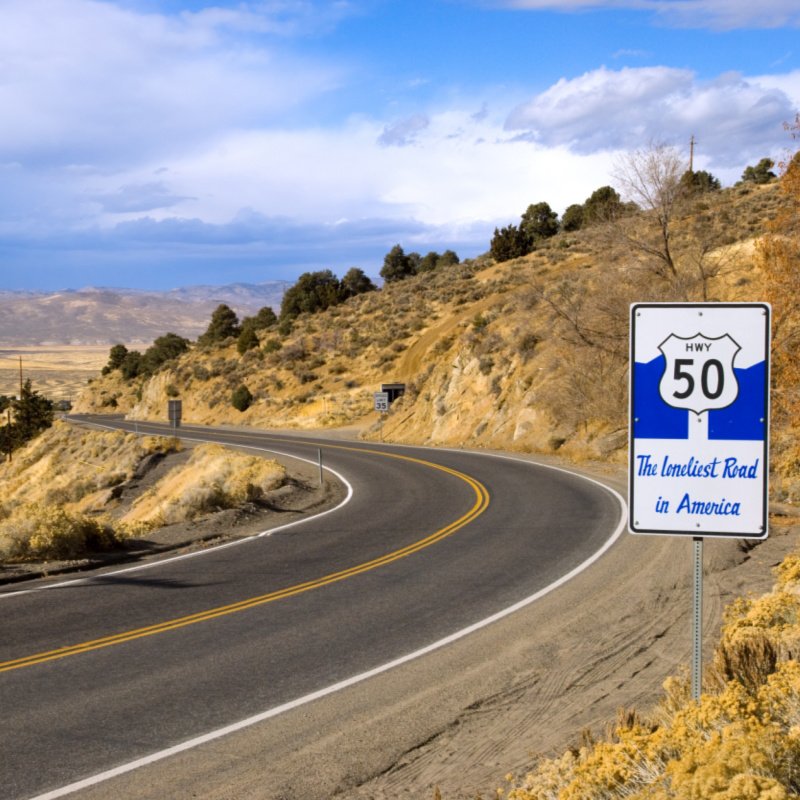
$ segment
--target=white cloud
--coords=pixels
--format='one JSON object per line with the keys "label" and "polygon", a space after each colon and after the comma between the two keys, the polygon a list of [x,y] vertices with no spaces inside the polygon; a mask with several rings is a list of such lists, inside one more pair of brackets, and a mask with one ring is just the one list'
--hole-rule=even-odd
{"label": "white cloud", "polygon": [[745,0],[498,0],[494,5],[510,8],[533,10],[567,11],[629,9],[653,12],[666,24],[678,27],[707,27],[719,29],[752,28],[768,28],[784,26],[800,26],[800,8],[795,0],[764,0],[758,4]]}
{"label": "white cloud", "polygon": [[[502,131],[502,120],[465,109],[428,114],[428,124],[416,132],[415,147],[384,147],[380,142],[384,126],[377,120],[358,117],[335,129],[236,131],[220,139],[214,147],[171,160],[169,173],[156,176],[172,196],[190,198],[172,207],[151,212],[157,221],[177,214],[223,225],[245,206],[269,217],[283,216],[306,223],[375,218],[403,220],[414,219],[441,228],[444,237],[476,222],[513,222],[532,201],[545,200],[557,208],[585,198],[591,190],[606,183],[612,157],[607,153],[579,155],[561,147],[544,147],[524,141],[515,141]],[[145,173],[136,171],[112,178],[127,185],[146,185],[154,180],[154,168]],[[92,180],[91,196],[114,193],[118,186],[102,175]],[[106,218],[106,224],[114,224],[121,218],[116,214]]]}
{"label": "white cloud", "polygon": [[93,0],[0,0],[0,45],[1,61],[0,100],[4,121],[0,131],[0,160],[44,161],[55,164],[91,163],[108,168],[146,154],[182,152],[231,127],[262,124],[337,86],[343,72],[332,65],[292,58],[226,35],[235,20],[253,26],[254,12],[208,12],[171,17],[139,14]]}
{"label": "white cloud", "polygon": [[770,79],[747,78],[735,73],[719,76],[715,81],[699,81],[691,71],[662,67],[614,70],[602,68],[570,80],[564,79],[511,112],[506,122],[507,129],[544,146],[566,144],[577,153],[636,149],[653,140],[682,145],[693,134],[698,137],[709,164],[719,167],[736,167],[756,155],[771,153],[782,145],[782,124],[794,117],[796,105],[785,89],[797,90],[797,76]]}

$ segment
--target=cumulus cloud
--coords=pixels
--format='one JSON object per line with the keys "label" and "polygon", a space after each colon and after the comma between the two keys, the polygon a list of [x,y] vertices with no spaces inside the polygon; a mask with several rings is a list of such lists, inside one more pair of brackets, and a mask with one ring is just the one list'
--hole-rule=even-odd
{"label": "cumulus cloud", "polygon": [[[637,149],[650,141],[685,142],[693,133],[701,139],[712,165],[738,164],[758,153],[774,151],[783,123],[794,116],[794,101],[778,83],[746,78],[736,73],[723,75],[712,81],[699,81],[691,71],[665,67],[613,70],[602,68],[573,79],[564,79],[511,112],[506,121],[506,129],[545,146],[564,145],[579,153]],[[787,79],[786,86],[794,82]]]}
{"label": "cumulus cloud", "polygon": [[757,4],[744,0],[500,0],[494,4],[508,8],[561,11],[630,9],[653,12],[664,23],[675,26],[724,29],[747,28],[769,28],[783,26],[800,26],[800,12],[796,0],[765,0]]}

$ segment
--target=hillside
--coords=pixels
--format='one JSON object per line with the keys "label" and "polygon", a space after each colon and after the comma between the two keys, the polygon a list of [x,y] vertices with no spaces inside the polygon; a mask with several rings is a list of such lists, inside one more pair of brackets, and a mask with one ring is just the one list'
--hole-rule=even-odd
{"label": "hillside", "polygon": [[[260,346],[240,355],[233,339],[219,347],[194,346],[190,353],[146,381],[125,382],[117,370],[92,384],[76,406],[80,411],[123,411],[135,419],[164,419],[168,397],[182,397],[186,422],[301,428],[351,426],[366,429],[365,436],[400,442],[488,447],[561,454],[570,457],[624,460],[627,440],[627,307],[633,300],[763,300],[765,289],[754,243],[783,202],[778,184],[748,185],[700,196],[676,221],[672,247],[683,265],[679,281],[659,278],[648,261],[601,225],[547,239],[527,257],[496,263],[488,256],[395,282],[317,314],[297,317],[290,333],[282,335],[276,327],[260,333]],[[385,382],[405,382],[407,391],[381,422],[372,410],[372,394]],[[232,392],[245,384],[255,400],[243,414],[231,406]]]}
{"label": "hillside", "polygon": [[[185,421],[302,428],[349,426],[348,434],[389,440],[532,451],[624,463],[627,441],[628,306],[631,301],[770,301],[774,311],[772,463],[773,538],[781,537],[781,558],[796,538],[794,505],[800,497],[797,421],[800,408],[797,344],[800,340],[797,205],[800,194],[800,162],[781,184],[748,185],[692,198],[671,223],[669,260],[659,251],[653,215],[637,214],[541,241],[530,255],[497,263],[487,257],[407,278],[313,315],[306,314],[259,331],[257,346],[241,354],[234,338],[215,344],[198,344],[150,377],[125,380],[119,369],[110,369],[83,393],[77,411],[123,411],[135,419],[165,419],[167,399],[182,397]],[[584,731],[581,744],[553,760],[539,757],[497,794],[513,800],[600,797],[714,797],[724,800],[795,798],[800,785],[798,774],[798,556],[784,560],[774,592],[760,599],[739,599],[730,607],[700,703],[690,701],[685,675],[668,680],[662,702],[652,711],[625,710],[603,739]],[[372,411],[372,393],[384,382],[405,382],[407,390],[383,421]],[[450,741],[427,743],[433,759],[446,756],[457,771],[466,768]],[[763,572],[776,559],[741,542],[740,558]],[[524,739],[532,724],[515,728],[511,707],[521,703],[517,683],[510,694],[511,738]],[[233,407],[234,392],[244,384],[252,392],[253,404],[243,412]],[[493,728],[476,722],[472,742],[483,753]],[[146,504],[134,522],[150,521],[151,508]],[[543,687],[534,681],[530,693],[540,694]],[[663,590],[675,595],[676,582]],[[662,590],[654,601],[663,608]]]}
{"label": "hillside", "polygon": [[0,344],[26,346],[48,344],[80,345],[111,344],[118,342],[134,342],[149,343],[168,330],[187,337],[195,337],[202,332],[213,309],[221,303],[227,303],[242,315],[255,313],[263,306],[279,307],[285,286],[284,282],[275,281],[261,284],[234,284],[226,286],[197,286],[180,288],[165,293],[91,287],[83,289],[48,293],[0,291],[0,306],[4,310],[0,320]]}

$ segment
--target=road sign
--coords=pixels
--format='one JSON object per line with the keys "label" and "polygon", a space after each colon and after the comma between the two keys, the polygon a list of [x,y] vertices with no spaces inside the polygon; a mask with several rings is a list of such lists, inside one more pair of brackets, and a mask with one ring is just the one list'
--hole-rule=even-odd
{"label": "road sign", "polygon": [[629,493],[629,527],[632,533],[682,534],[696,537],[723,536],[764,539],[767,535],[767,514],[770,312],[768,304],[714,304],[633,304],[631,310]]}
{"label": "road sign", "polygon": [[390,404],[389,401],[389,393],[386,391],[374,392],[374,410],[383,413],[388,412]]}
{"label": "road sign", "polygon": [[182,401],[178,399],[170,399],[168,402],[168,418],[173,427],[179,427],[182,419]]}

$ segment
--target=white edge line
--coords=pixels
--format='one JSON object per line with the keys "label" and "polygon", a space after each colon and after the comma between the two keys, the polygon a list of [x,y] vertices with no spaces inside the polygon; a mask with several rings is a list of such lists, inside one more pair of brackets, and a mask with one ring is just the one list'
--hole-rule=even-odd
{"label": "white edge line", "polygon": [[[114,576],[158,567],[166,564],[214,553],[220,550],[249,543],[260,538],[269,537],[275,533],[308,523],[335,512],[350,502],[354,493],[351,483],[339,472],[323,464],[323,469],[336,476],[347,488],[346,496],[338,505],[314,515],[229,542],[205,548],[201,550],[176,556],[168,557],[120,569],[78,578],[74,578],[42,586],[5,593],[0,593],[0,601],[14,597],[42,592],[53,589],[84,584]],[[180,437],[185,441],[225,445],[235,447],[240,447],[281,456],[302,461],[316,467],[318,462],[278,450],[245,445],[232,445],[228,442]],[[93,423],[98,427],[114,430],[120,429]]]}
{"label": "white edge line", "polygon": [[[515,461],[567,473],[596,484],[613,495],[620,504],[622,514],[617,528],[601,548],[570,571],[555,581],[526,598],[484,619],[413,652],[382,665],[237,722],[202,735],[52,791],[32,797],[28,800],[54,800],[91,787],[237,732],[362,682],[442,648],[498,621],[526,607],[565,584],[590,567],[610,549],[625,529],[627,520],[627,506],[625,500],[617,491],[598,480],[563,468],[511,456],[476,452],[475,454]],[[450,450],[450,452],[466,452],[462,450]]]}

